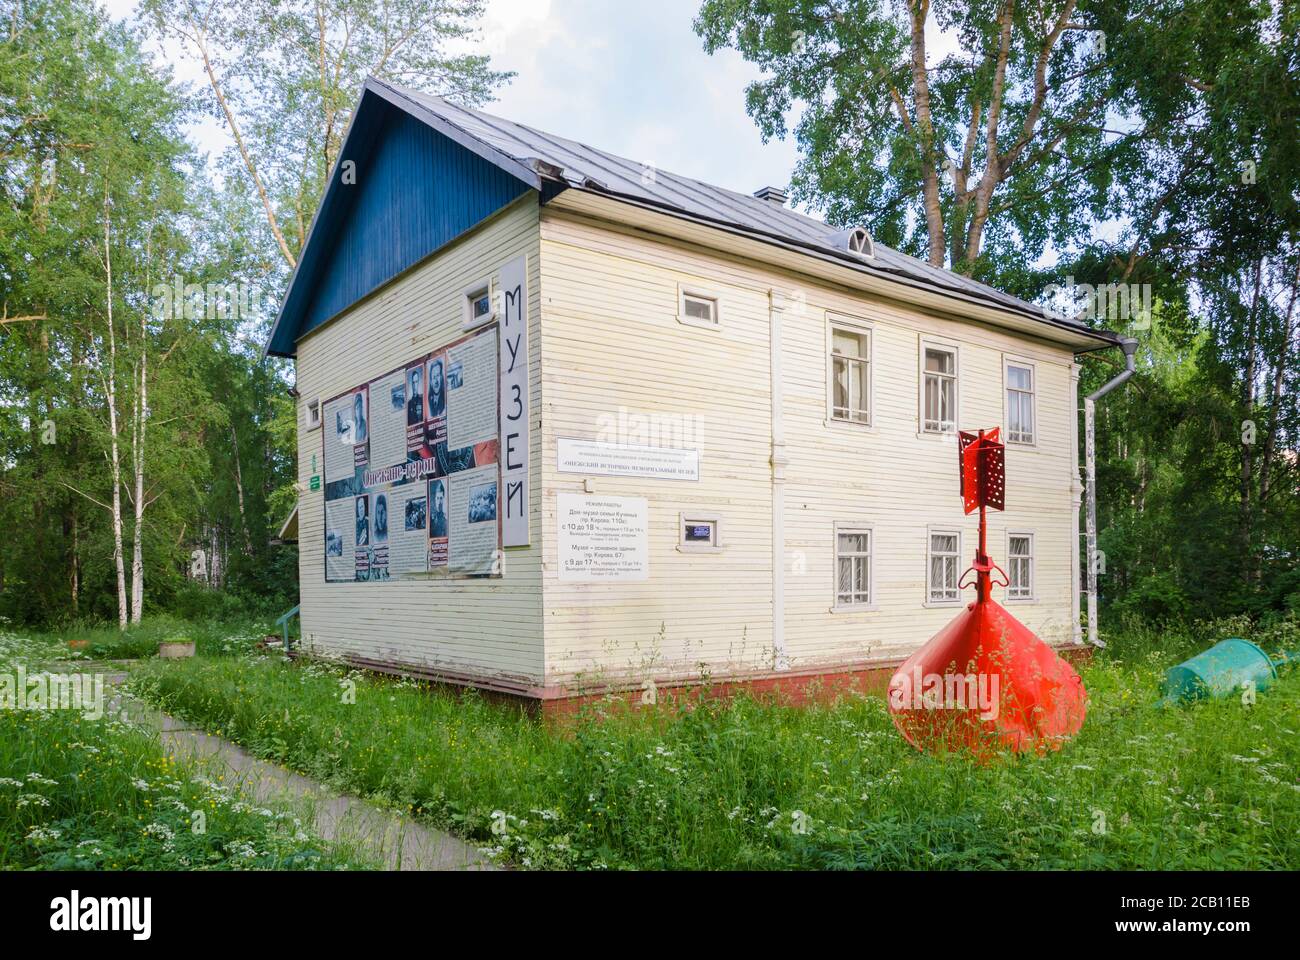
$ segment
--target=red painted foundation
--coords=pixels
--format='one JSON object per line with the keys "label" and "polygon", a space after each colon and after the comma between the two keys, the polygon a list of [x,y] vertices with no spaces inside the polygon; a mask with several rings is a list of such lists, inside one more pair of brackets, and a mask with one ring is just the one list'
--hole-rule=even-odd
{"label": "red painted foundation", "polygon": [[[345,657],[349,665],[372,672],[426,681],[429,685],[474,690],[490,700],[518,705],[532,714],[554,719],[576,716],[584,706],[612,701],[649,709],[709,698],[726,698],[741,694],[792,706],[829,702],[846,695],[883,695],[892,675],[905,658],[883,659],[823,667],[804,671],[760,672],[723,678],[663,680],[655,682],[654,704],[646,704],[647,691],[640,685],[611,685],[580,690],[557,687],[540,688],[506,678],[488,679],[416,666],[389,664],[357,657]],[[1092,656],[1092,647],[1080,643],[1054,649],[1071,664],[1086,663]]]}

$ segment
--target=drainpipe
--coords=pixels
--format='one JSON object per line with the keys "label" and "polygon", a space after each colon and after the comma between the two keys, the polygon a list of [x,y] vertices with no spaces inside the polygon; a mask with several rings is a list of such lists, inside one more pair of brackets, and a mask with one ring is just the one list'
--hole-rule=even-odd
{"label": "drainpipe", "polygon": [[773,668],[780,672],[790,668],[784,634],[784,575],[785,553],[784,504],[785,469],[788,463],[783,425],[782,318],[786,303],[785,295],[775,290],[769,290],[770,351],[771,449],[772,490],[771,497],[772,630]]}
{"label": "drainpipe", "polygon": [[1098,636],[1097,605],[1098,587],[1095,458],[1095,402],[1129,379],[1135,373],[1135,354],[1138,344],[1137,339],[1129,337],[1120,339],[1120,346],[1125,355],[1126,366],[1124,370],[1084,400],[1085,426],[1086,498],[1086,530],[1088,639],[1091,646],[1104,647]]}

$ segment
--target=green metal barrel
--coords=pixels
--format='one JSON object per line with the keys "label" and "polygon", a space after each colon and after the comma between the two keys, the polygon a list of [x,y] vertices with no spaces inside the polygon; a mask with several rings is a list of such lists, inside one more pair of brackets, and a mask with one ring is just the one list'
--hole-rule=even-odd
{"label": "green metal barrel", "polygon": [[1252,681],[1257,692],[1266,689],[1277,676],[1276,666],[1266,653],[1253,643],[1239,638],[1229,638],[1222,641],[1198,655],[1168,670],[1163,687],[1165,703],[1179,703],[1203,698],[1224,697],[1239,691]]}

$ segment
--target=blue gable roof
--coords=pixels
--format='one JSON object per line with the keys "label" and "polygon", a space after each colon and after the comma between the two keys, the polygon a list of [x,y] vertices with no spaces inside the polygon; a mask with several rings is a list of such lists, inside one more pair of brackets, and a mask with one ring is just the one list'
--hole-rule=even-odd
{"label": "blue gable roof", "polygon": [[[368,80],[324,197],[267,344],[268,355],[295,356],[296,341],[539,184],[533,171],[452,129],[439,129],[418,105],[394,89]],[[342,182],[349,161],[355,164],[355,183]]]}

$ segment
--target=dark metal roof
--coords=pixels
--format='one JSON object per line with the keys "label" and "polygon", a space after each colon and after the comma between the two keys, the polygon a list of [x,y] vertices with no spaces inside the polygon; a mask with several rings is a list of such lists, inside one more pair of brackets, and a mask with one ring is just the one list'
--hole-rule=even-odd
{"label": "dark metal roof", "polygon": [[647,204],[671,213],[720,224],[759,237],[791,243],[823,255],[833,256],[858,269],[1008,309],[1055,327],[1109,342],[1118,342],[1109,331],[1097,330],[949,270],[939,268],[875,242],[874,257],[866,261],[844,250],[841,230],[784,206],[649,166],[425,93],[372,80],[366,81],[414,104],[417,114],[426,112],[507,160],[531,168],[547,179],[557,180],[568,186]]}

